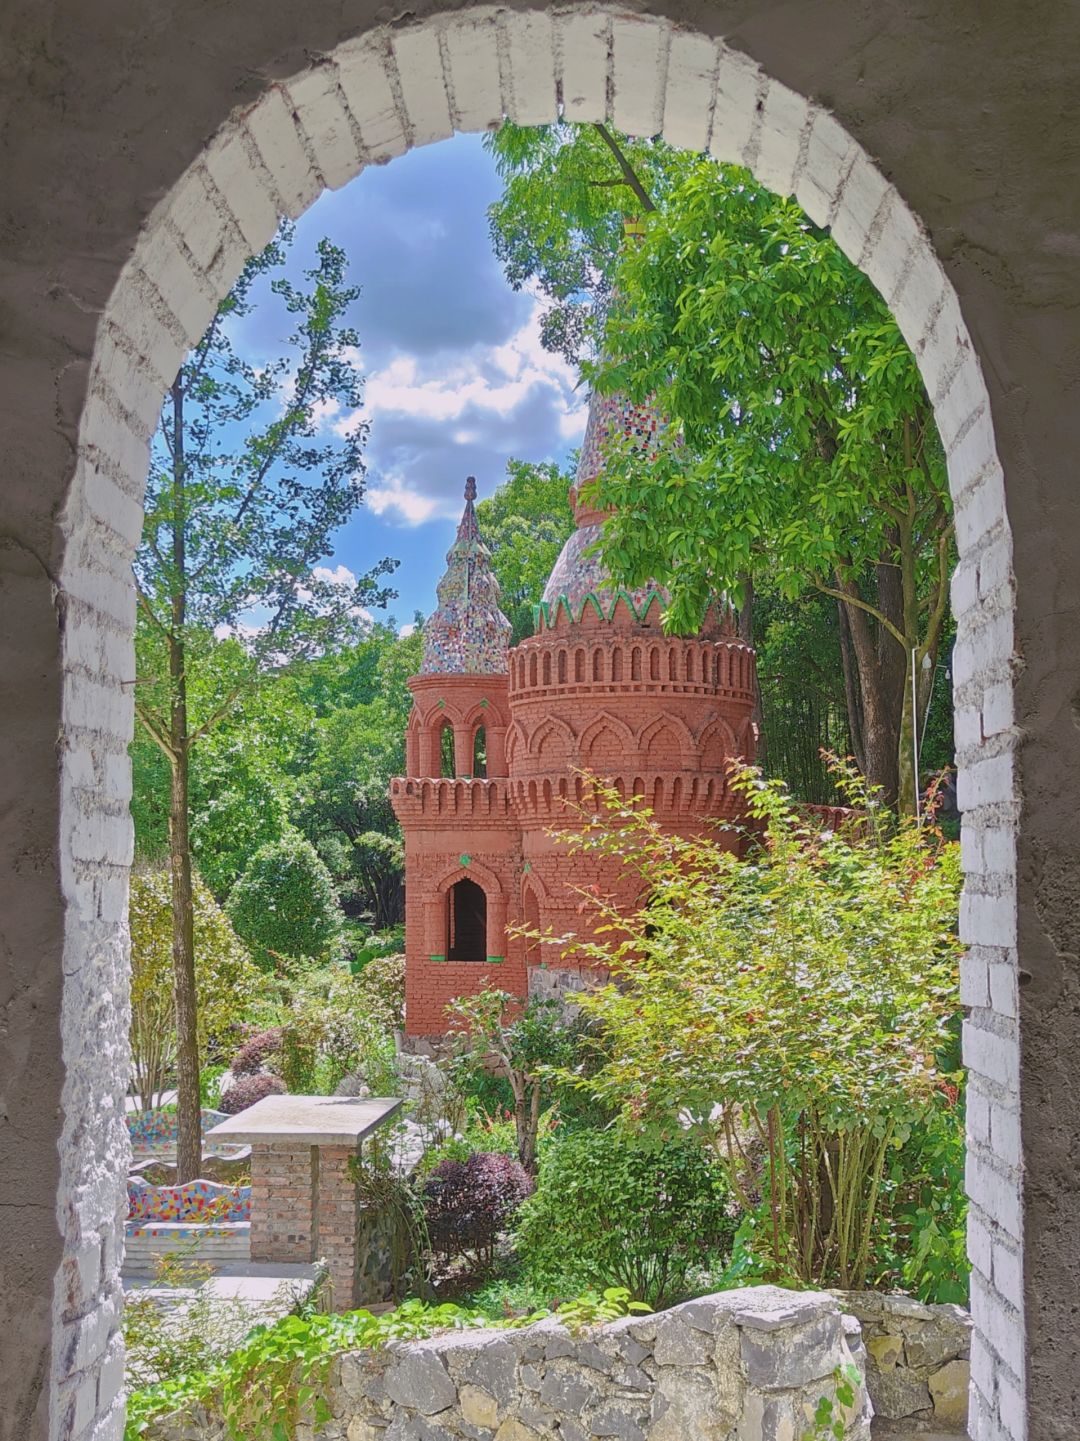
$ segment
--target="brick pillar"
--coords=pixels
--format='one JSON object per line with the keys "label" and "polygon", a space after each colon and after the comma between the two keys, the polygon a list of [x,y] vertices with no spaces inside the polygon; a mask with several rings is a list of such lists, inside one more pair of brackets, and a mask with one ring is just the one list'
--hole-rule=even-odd
{"label": "brick pillar", "polygon": [[500,896],[489,896],[487,903],[486,948],[488,957],[498,957],[505,960],[506,946],[507,900]]}
{"label": "brick pillar", "polygon": [[307,1263],[315,1259],[313,1203],[314,1178],[313,1174],[314,1148],[285,1142],[267,1142],[252,1145],[251,1161],[252,1191],[251,1224],[251,1258],[253,1262]]}
{"label": "brick pillar", "polygon": [[471,777],[473,773],[474,755],[474,731],[472,727],[467,725],[455,725],[453,730],[455,763],[455,776],[460,777]]}
{"label": "brick pillar", "polygon": [[349,1311],[356,1305],[357,1229],[357,1185],[350,1171],[350,1160],[358,1155],[358,1148],[346,1146],[321,1146],[315,1152],[314,1256],[327,1262],[332,1290],[332,1303],[335,1311]]}
{"label": "brick pillar", "polygon": [[494,779],[506,777],[507,773],[506,750],[506,727],[491,727],[487,732],[487,779]]}

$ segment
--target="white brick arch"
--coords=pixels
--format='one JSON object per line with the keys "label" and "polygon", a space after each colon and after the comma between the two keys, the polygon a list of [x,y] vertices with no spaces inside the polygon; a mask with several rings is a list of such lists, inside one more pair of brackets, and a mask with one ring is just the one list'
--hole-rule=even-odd
{"label": "white brick arch", "polygon": [[[973,1423],[975,1437],[1021,1439],[1024,1434],[1015,873],[1016,812],[1012,751],[1013,590],[1010,536],[986,390],[955,294],[917,218],[862,148],[826,110],[766,76],[750,58],[695,31],[611,4],[563,4],[541,9],[469,8],[352,39],[226,120],[203,152],[153,212],[100,320],[71,494],[62,520],[69,540],[60,581],[66,614],[61,858],[69,919],[62,1033],[67,1077],[60,1222],[67,1255],[55,1296],[53,1435],[119,1437],[116,1307],[121,1164],[101,1135],[121,1135],[126,982],[125,873],[131,850],[126,743],[131,731],[133,597],[128,566],[140,535],[148,446],[167,385],[249,256],[268,242],[281,215],[299,216],[325,188],[343,186],[363,169],[460,130],[487,130],[501,121],[599,120],[747,165],[763,183],[800,201],[884,295],[918,360],[948,456],[960,559],[952,588],[958,631],[954,675],[966,883],[961,926],[971,949],[963,970],[967,1060],[972,1072],[968,1155],[975,1320]],[[107,1012],[94,1035],[83,1023],[91,998]]]}

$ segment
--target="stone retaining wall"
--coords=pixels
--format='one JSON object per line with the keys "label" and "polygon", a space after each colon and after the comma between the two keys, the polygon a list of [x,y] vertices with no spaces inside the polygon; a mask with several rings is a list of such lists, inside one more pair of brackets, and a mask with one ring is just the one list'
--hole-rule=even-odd
{"label": "stone retaining wall", "polygon": [[[326,1391],[332,1418],[317,1429],[300,1431],[304,1441],[593,1441],[803,1441],[821,1397],[833,1397],[840,1368],[855,1363],[862,1372],[857,1329],[842,1316],[834,1297],[763,1286],[705,1297],[655,1315],[630,1317],[576,1336],[552,1319],[522,1330],[466,1330],[344,1356],[335,1362]],[[224,1441],[225,1429],[218,1415],[186,1415],[162,1419],[147,1432],[148,1441]],[[868,1441],[870,1409],[865,1391],[857,1385],[853,1407],[842,1411],[845,1441]]]}
{"label": "stone retaining wall", "polygon": [[925,1305],[905,1296],[863,1292],[836,1292],[837,1299],[847,1315],[858,1319],[866,1352],[867,1385],[880,1432],[887,1435],[890,1423],[895,1422],[905,1435],[916,1429],[964,1432],[967,1417],[970,1374],[971,1317],[956,1305]]}

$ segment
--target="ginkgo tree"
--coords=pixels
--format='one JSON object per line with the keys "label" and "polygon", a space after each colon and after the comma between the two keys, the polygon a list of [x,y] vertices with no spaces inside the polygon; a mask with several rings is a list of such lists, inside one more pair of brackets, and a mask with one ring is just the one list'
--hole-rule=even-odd
{"label": "ginkgo tree", "polygon": [[[168,816],[179,1133],[176,1158],[181,1182],[197,1175],[201,1160],[198,1035],[190,807],[191,755],[205,737],[230,716],[245,692],[298,657],[312,655],[356,628],[367,606],[384,602],[388,594],[377,585],[388,561],[360,581],[344,583],[321,564],[332,548],[332,535],[362,501],[365,425],[352,423],[328,434],[322,426],[326,414],[353,415],[361,404],[362,388],[349,312],[360,291],[347,283],[345,253],[325,240],[318,244],[316,262],[298,285],[285,272],[288,236],[284,233],[248,265],[170,386],[152,448],[143,537],[134,566],[138,605],[136,711],[139,722],[166,759],[170,780]],[[290,332],[279,357],[257,366],[237,338],[255,308]]]}
{"label": "ginkgo tree", "polygon": [[[549,302],[545,343],[577,356],[597,388],[653,399],[669,419],[657,454],[610,450],[595,499],[613,512],[605,527],[605,559],[621,580],[636,585],[652,575],[668,586],[672,628],[694,631],[710,597],[724,591],[741,604],[753,573],[765,573],[791,599],[812,587],[838,602],[843,644],[852,660],[847,690],[851,737],[863,773],[906,812],[916,805],[916,736],[927,706],[947,612],[953,533],[944,455],[918,368],[881,296],[796,203],[765,190],[747,171],[646,140],[628,140],[603,127],[561,125],[534,133],[505,128],[491,141],[506,187],[491,216],[496,249],[513,284],[533,278]],[[617,225],[625,215],[637,216],[638,244],[618,244]]]}

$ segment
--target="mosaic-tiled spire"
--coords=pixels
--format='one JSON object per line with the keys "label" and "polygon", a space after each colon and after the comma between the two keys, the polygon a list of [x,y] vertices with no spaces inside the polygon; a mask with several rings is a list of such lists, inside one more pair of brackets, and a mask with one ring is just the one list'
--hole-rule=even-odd
{"label": "mosaic-tiled spire", "polygon": [[476,480],[469,476],[465,489],[465,507],[455,540],[447,554],[447,569],[437,588],[438,606],[424,626],[421,674],[476,675],[505,673],[508,667],[507,656],[511,625],[499,607],[499,585],[490,567],[491,556],[482,539],[475,513]]}

